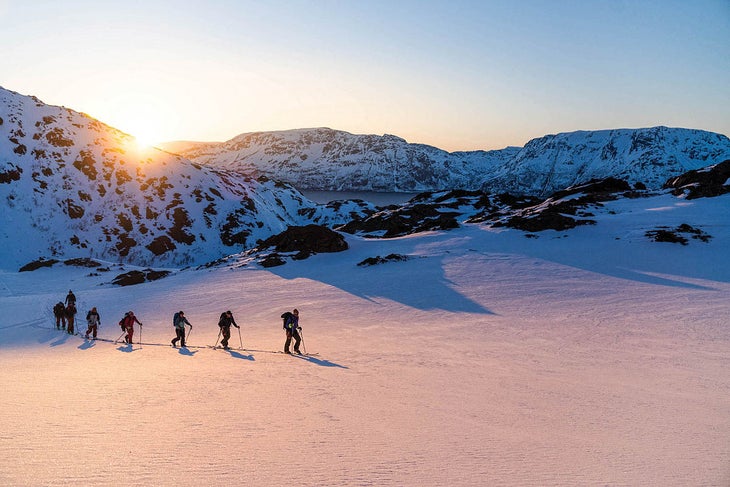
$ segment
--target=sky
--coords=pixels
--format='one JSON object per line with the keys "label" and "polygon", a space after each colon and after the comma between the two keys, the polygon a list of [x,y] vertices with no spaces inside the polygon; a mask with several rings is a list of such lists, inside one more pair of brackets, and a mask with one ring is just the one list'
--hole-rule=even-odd
{"label": "sky", "polygon": [[662,125],[709,130],[730,136],[730,1],[621,0],[423,1],[408,0],[172,1],[0,0],[0,22],[3,40],[0,52],[0,86],[85,113],[150,143],[175,140],[224,141],[244,132],[325,127],[361,134],[391,134],[451,151],[518,147],[535,137],[562,132]]}

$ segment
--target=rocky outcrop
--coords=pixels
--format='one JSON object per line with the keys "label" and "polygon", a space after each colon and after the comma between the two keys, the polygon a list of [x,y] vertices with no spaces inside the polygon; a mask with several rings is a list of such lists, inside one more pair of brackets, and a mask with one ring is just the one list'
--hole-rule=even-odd
{"label": "rocky outcrop", "polygon": [[712,197],[721,195],[730,192],[730,159],[723,162],[703,169],[690,171],[680,176],[670,179],[665,183],[664,188],[673,190],[673,194],[678,195],[684,194],[687,199],[692,199],[704,197]]}
{"label": "rocky outcrop", "polygon": [[259,244],[260,249],[274,248],[277,252],[297,252],[300,258],[305,255],[320,253],[340,252],[348,249],[348,245],[342,235],[326,227],[317,225],[308,225],[304,226],[292,226],[283,232],[268,238]]}

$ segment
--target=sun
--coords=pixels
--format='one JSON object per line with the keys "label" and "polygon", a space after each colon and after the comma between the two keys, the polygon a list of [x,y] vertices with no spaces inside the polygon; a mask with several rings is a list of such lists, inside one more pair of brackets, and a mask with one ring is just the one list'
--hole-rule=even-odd
{"label": "sun", "polygon": [[135,147],[139,150],[149,150],[164,141],[163,134],[165,125],[161,119],[154,113],[140,111],[142,114],[138,112],[130,114],[125,117],[120,117],[119,123],[119,127],[131,137],[130,145]]}
{"label": "sun", "polygon": [[131,133],[135,144],[139,150],[152,148],[161,141],[155,135],[155,131],[152,129],[143,125]]}

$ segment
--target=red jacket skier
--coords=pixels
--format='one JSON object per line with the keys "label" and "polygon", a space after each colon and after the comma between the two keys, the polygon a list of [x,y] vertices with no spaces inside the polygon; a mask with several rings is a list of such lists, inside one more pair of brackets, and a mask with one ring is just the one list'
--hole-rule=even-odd
{"label": "red jacket skier", "polygon": [[132,339],[134,332],[134,328],[133,326],[135,322],[142,326],[143,325],[136,317],[132,311],[130,311],[125,314],[125,317],[121,320],[120,324],[122,328],[126,330],[125,343],[132,344]]}

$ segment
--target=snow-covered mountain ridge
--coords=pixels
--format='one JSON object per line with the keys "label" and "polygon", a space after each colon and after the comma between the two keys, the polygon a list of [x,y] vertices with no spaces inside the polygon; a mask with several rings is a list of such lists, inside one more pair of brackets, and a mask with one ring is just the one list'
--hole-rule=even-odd
{"label": "snow-covered mountain ridge", "polygon": [[255,179],[233,175],[225,170],[202,166],[177,155],[156,149],[138,149],[132,137],[83,114],[61,107],[46,105],[36,98],[25,96],[0,88],[0,213],[3,223],[0,229],[0,257],[3,267],[15,268],[39,257],[88,257],[146,265],[165,265],[180,266],[205,262],[251,247],[256,242],[295,224],[344,222],[367,205],[351,203],[329,208],[313,204],[292,188],[264,177]]}
{"label": "snow-covered mountain ridge", "polygon": [[288,182],[299,189],[343,191],[391,191],[414,192],[444,189],[466,188],[474,185],[474,175],[491,173],[506,163],[518,152],[518,148],[508,148],[498,151],[448,152],[429,145],[412,144],[395,135],[356,135],[328,128],[314,128],[271,132],[244,133],[224,143],[172,142],[160,146],[201,164],[235,170],[251,175],[263,174],[276,179]]}
{"label": "snow-covered mountain ridge", "polygon": [[393,191],[414,192],[458,189],[545,196],[572,185],[609,177],[624,179],[632,184],[641,183],[652,189],[659,189],[666,180],[688,171],[717,163],[730,157],[730,138],[720,134],[684,128],[653,127],[638,129],[621,129],[564,133],[533,139],[522,148],[514,147],[491,151],[447,152],[432,146],[409,143],[396,136],[356,135],[326,128],[247,133],[221,143],[173,142],[162,146],[201,164],[238,171],[253,176],[263,174],[289,183],[302,190]]}

